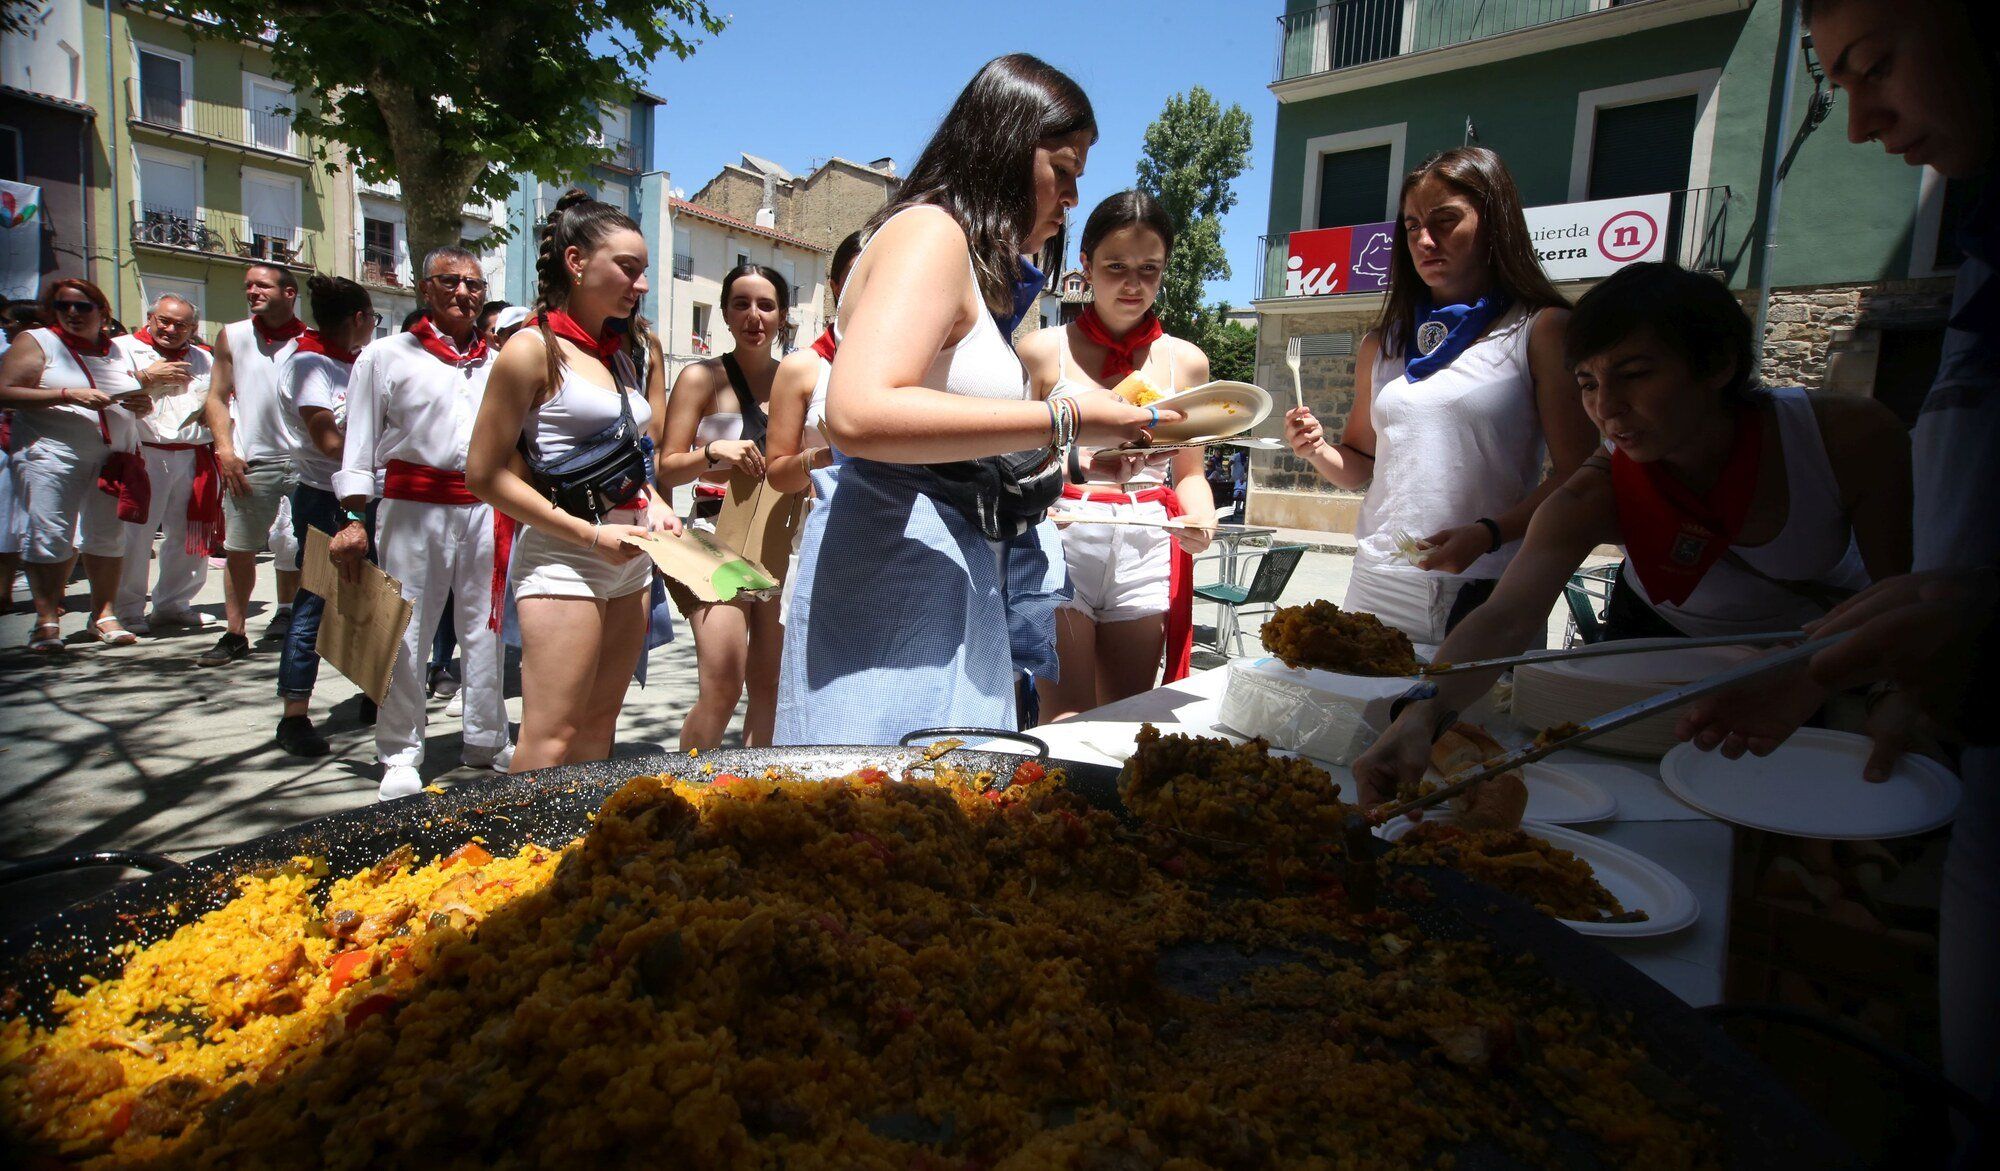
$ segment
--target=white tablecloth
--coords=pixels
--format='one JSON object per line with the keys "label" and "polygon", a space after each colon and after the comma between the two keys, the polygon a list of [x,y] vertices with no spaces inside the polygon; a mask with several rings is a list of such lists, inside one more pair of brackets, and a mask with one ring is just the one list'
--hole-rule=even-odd
{"label": "white tablecloth", "polygon": [[[1612,794],[1619,807],[1614,821],[1575,827],[1649,858],[1684,881],[1697,898],[1701,912],[1695,924],[1674,934],[1646,939],[1597,941],[1691,1005],[1704,1006],[1722,1000],[1732,874],[1733,828],[1683,804],[1666,791],[1655,763],[1571,750],[1547,758],[1590,779]],[[1142,694],[1080,714],[1065,725],[1112,722],[1145,722],[1191,734],[1214,734],[1227,667],[1218,667]],[[1526,736],[1526,730],[1490,718],[1483,721],[1503,741]],[[1345,792],[1352,793],[1351,775],[1345,767],[1327,766]]]}

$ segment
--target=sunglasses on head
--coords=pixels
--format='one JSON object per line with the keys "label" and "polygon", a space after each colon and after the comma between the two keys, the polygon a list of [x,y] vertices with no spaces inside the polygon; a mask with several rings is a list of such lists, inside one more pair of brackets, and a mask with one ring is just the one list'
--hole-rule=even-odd
{"label": "sunglasses on head", "polygon": [[80,300],[74,301],[64,300],[54,302],[54,308],[56,312],[87,313],[97,311],[96,303],[86,300]]}

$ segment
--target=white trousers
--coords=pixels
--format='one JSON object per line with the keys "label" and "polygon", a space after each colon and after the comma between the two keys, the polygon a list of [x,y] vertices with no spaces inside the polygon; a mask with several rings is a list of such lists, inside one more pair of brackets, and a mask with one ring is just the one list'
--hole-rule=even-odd
{"label": "white trousers", "polygon": [[145,524],[125,524],[124,557],[115,611],[121,622],[129,624],[142,620],[147,612],[149,570],[155,534],[164,534],[158,551],[158,578],[151,594],[153,612],[185,611],[207,580],[207,557],[186,553],[188,499],[191,493],[197,452],[190,450],[165,450],[143,447],[151,485],[151,506]]}
{"label": "white trousers", "polygon": [[489,628],[493,560],[492,513],[490,505],[441,505],[402,500],[383,500],[379,506],[376,537],[380,567],[399,582],[414,610],[385,700],[379,707],[376,736],[378,758],[383,764],[418,766],[424,761],[425,681],[430,644],[442,615],[446,593],[453,593],[464,701],[463,736],[465,747],[496,751],[510,742],[503,692],[503,652],[499,632]]}

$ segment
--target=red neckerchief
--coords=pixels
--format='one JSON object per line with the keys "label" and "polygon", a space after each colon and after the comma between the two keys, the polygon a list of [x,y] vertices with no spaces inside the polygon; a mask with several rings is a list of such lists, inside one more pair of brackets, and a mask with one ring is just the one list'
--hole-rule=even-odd
{"label": "red neckerchief", "polygon": [[[572,317],[563,310],[551,310],[544,315],[548,328],[554,335],[570,342],[608,366],[612,358],[625,347],[627,336],[625,332],[607,330],[593,337]],[[527,324],[539,324],[541,318]]]}
{"label": "red neckerchief", "polygon": [[352,364],[358,356],[359,350],[334,349],[328,345],[323,335],[317,329],[306,329],[297,340],[296,351],[300,353],[315,353],[324,355],[344,364]]}
{"label": "red neckerchief", "polygon": [[283,326],[273,327],[268,326],[262,317],[253,315],[251,319],[255,333],[261,343],[268,346],[297,338],[306,330],[302,321],[295,316]]}
{"label": "red neckerchief", "polygon": [[111,342],[108,336],[102,335],[95,341],[87,341],[64,329],[57,328],[55,332],[63,344],[72,354],[77,356],[81,366],[81,357],[85,355],[101,358],[109,354]]}
{"label": "red neckerchief", "polygon": [[1692,492],[1660,462],[1640,464],[1616,449],[1611,455],[1611,468],[1619,525],[1629,560],[1651,602],[1684,605],[1706,573],[1739,538],[1753,499],[1761,461],[1763,425],[1760,411],[1753,408],[1740,413],[1730,454],[1713,488],[1704,497]]}
{"label": "red neckerchief", "polygon": [[144,325],[132,332],[134,340],[153,349],[165,360],[173,362],[185,361],[191,346],[187,343],[176,349],[170,349],[161,345]]}
{"label": "red neckerchief", "polygon": [[1075,322],[1086,339],[1106,350],[1106,358],[1098,376],[1100,382],[1110,385],[1130,374],[1136,369],[1133,359],[1135,352],[1163,336],[1164,330],[1155,313],[1151,309],[1121,338],[1113,338],[1092,305],[1086,307]]}
{"label": "red neckerchief", "polygon": [[831,364],[834,359],[838,344],[838,340],[833,327],[829,325],[826,330],[813,342],[811,348],[820,357]]}
{"label": "red neckerchief", "polygon": [[408,330],[431,355],[452,366],[459,367],[478,362],[487,355],[487,342],[475,329],[471,345],[462,352],[457,349],[448,337],[442,334],[427,316],[420,319]]}

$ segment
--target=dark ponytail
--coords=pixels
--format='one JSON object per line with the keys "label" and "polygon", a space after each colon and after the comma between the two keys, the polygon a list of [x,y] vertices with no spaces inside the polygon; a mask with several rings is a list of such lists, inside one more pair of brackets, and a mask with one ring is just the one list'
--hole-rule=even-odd
{"label": "dark ponytail", "polygon": [[372,312],[372,299],[364,287],[351,279],[314,273],[307,280],[309,307],[316,328],[324,332],[330,325],[342,323],[356,314]]}
{"label": "dark ponytail", "polygon": [[[571,187],[558,199],[542,225],[536,264],[537,292],[533,307],[546,352],[548,388],[551,393],[561,384],[565,361],[547,319],[548,311],[565,309],[573,283],[563,257],[571,246],[587,256],[614,231],[627,230],[643,234],[639,224],[619,208],[595,199],[580,189]],[[644,370],[649,325],[636,311],[628,323],[627,349],[637,367]]]}

